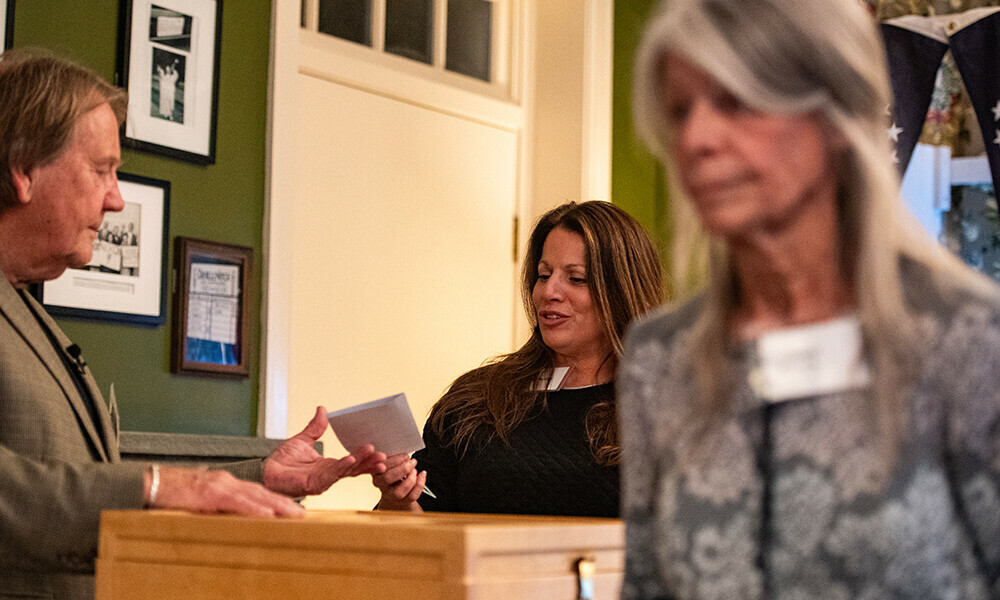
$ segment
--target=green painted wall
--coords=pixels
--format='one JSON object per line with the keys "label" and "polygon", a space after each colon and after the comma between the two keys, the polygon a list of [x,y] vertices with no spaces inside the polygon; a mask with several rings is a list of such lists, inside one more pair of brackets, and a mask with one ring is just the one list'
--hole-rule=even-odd
{"label": "green painted wall", "polygon": [[[225,0],[222,33],[216,163],[205,168],[136,152],[124,151],[122,171],[171,181],[169,267],[173,268],[173,237],[189,236],[253,247],[254,253],[251,306],[250,379],[225,380],[173,375],[169,371],[171,321],[156,329],[59,319],[60,326],[82,349],[105,395],[113,381],[120,408],[123,430],[242,435],[256,434],[260,325],[259,321],[261,260],[264,190],[266,103],[271,0]],[[14,46],[30,45],[51,48],[90,66],[112,81],[116,62],[119,0],[16,0]]]}
{"label": "green painted wall", "polygon": [[[169,369],[171,319],[165,326],[155,329],[60,319],[60,326],[80,345],[105,394],[113,381],[122,412],[122,427],[128,430],[245,435],[255,434],[257,416],[261,240],[264,200],[264,161],[270,0],[225,0],[224,5],[216,165],[201,167],[125,150],[123,171],[171,181],[170,237],[189,236],[250,246],[254,249],[253,310],[250,340],[251,378],[238,381],[171,375]],[[643,25],[658,0],[615,1],[612,187],[612,200],[633,214],[655,237],[666,261],[671,232],[661,168],[637,139],[631,113],[632,63]],[[53,49],[89,65],[110,80],[114,77],[118,30],[118,0],[16,0],[15,45],[36,45]],[[170,245],[170,268],[174,264]]]}
{"label": "green painted wall", "polygon": [[614,28],[612,170],[611,177],[612,201],[626,210],[644,225],[653,236],[660,249],[665,268],[670,272],[668,248],[671,240],[672,227],[667,209],[667,201],[662,168],[637,137],[632,114],[632,86],[634,57],[646,20],[660,0],[617,0],[614,4]]}

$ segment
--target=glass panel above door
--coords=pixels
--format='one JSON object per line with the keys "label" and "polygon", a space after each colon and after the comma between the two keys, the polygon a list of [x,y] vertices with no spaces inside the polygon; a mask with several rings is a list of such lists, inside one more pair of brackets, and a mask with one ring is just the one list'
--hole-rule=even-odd
{"label": "glass panel above door", "polygon": [[386,52],[428,64],[433,63],[433,0],[386,0],[385,47]]}
{"label": "glass panel above door", "polygon": [[446,69],[485,81],[490,82],[492,16],[493,2],[486,0],[449,0],[447,10]]}
{"label": "glass panel above door", "polygon": [[370,47],[372,43],[371,32],[371,0],[319,0],[318,32],[328,34],[343,39]]}

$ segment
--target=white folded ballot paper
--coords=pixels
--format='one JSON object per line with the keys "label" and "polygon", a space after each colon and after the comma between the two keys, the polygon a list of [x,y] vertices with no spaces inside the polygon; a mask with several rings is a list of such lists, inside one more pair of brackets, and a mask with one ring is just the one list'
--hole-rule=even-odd
{"label": "white folded ballot paper", "polygon": [[384,452],[388,456],[403,453],[410,453],[425,447],[413,415],[409,407],[405,394],[401,393],[327,413],[328,420],[337,438],[348,452],[366,444],[372,444],[376,451]]}

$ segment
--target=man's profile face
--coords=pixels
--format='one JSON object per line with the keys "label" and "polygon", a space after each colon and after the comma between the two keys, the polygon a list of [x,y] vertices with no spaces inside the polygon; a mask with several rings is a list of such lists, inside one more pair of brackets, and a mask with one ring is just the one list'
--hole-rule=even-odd
{"label": "man's profile face", "polygon": [[89,262],[92,256],[94,240],[101,226],[105,212],[122,210],[124,204],[119,191],[116,170],[121,163],[117,120],[110,106],[105,103],[85,114],[76,125],[67,148],[55,160],[31,170],[30,202],[39,204],[33,208],[42,214],[36,234],[39,251],[47,255],[45,262],[60,271],[50,277],[57,277],[65,268],[82,266]]}

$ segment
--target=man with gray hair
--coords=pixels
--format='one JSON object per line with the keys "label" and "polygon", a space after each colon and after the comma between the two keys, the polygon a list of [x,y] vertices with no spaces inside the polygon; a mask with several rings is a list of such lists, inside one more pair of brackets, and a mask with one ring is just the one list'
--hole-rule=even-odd
{"label": "man with gray hair", "polygon": [[260,516],[299,516],[304,511],[291,497],[320,493],[342,477],[384,471],[385,455],[367,446],[340,460],[322,458],[312,447],[327,426],[322,407],[302,432],[286,441],[267,460],[230,464],[230,472],[184,469],[119,461],[115,407],[107,405],[78,350],[25,288],[31,283],[56,278],[68,268],[88,264],[105,212],[124,208],[115,173],[121,161],[118,130],[126,115],[127,95],[88,69],[43,51],[16,49],[0,55],[0,278],[0,596],[82,599],[94,597],[94,572],[100,511],[108,509],[170,508],[209,513],[233,513]]}

